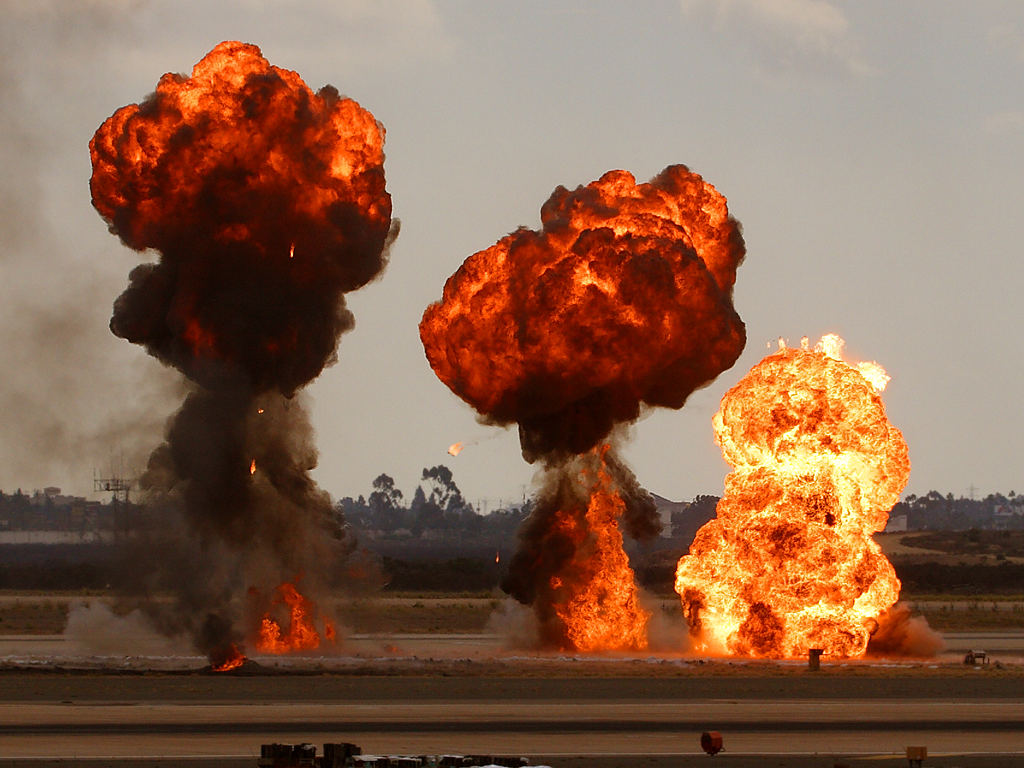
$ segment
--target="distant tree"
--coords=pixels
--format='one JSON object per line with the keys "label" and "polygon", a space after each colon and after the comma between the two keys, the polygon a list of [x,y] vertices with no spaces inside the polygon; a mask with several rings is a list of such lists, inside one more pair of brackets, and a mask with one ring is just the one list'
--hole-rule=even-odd
{"label": "distant tree", "polygon": [[371,514],[364,497],[361,494],[356,500],[349,497],[343,497],[336,505],[336,509],[343,520],[354,526],[361,528],[367,528],[372,526]]}
{"label": "distant tree", "polygon": [[424,468],[422,475],[422,480],[427,481],[430,492],[428,500],[443,511],[461,511],[465,504],[461,493],[453,478],[451,470],[446,465],[439,465],[428,469]]}
{"label": "distant tree", "polygon": [[520,526],[529,514],[533,504],[529,502],[523,508],[499,509],[492,512],[483,518],[483,525],[490,535],[504,539],[513,537]]}
{"label": "distant tree", "polygon": [[427,499],[422,486],[417,486],[409,511],[411,520],[411,530],[414,536],[420,537],[425,529],[439,527],[443,517],[442,512],[434,503]]}
{"label": "distant tree", "polygon": [[403,515],[401,504],[403,493],[395,487],[393,478],[386,474],[381,474],[373,482],[373,491],[370,495],[368,504],[374,524],[383,531],[394,531],[401,526]]}

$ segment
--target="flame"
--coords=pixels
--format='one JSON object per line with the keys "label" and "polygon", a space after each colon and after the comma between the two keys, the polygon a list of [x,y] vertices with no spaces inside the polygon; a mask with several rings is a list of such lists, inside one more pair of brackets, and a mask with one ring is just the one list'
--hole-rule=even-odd
{"label": "flame", "polygon": [[785,348],[763,359],[725,396],[713,421],[716,438],[727,461],[733,465],[716,518],[701,528],[677,568],[676,588],[700,651],[762,657],[799,657],[813,647],[840,658],[863,656],[877,617],[897,601],[901,584],[871,534],[881,531],[910,474],[907,448],[901,433],[889,423],[873,377],[886,374],[876,363],[866,370],[843,361],[843,339],[829,334],[813,350]]}
{"label": "flame", "polygon": [[447,452],[452,456],[458,456],[461,451],[463,450],[464,446],[462,442],[456,442],[449,447]]}
{"label": "flame", "polygon": [[215,654],[219,657],[211,662],[211,669],[215,672],[226,672],[241,667],[247,660],[245,656],[235,643],[230,643],[227,649]]}
{"label": "flame", "polygon": [[581,454],[599,444],[617,423],[638,418],[642,403],[680,408],[688,395],[734,363],[746,341],[743,325],[732,306],[732,286],[745,250],[737,221],[729,215],[725,198],[710,184],[684,166],[674,164],[647,183],[638,184],[632,174],[622,170],[608,171],[599,180],[571,191],[559,186],[541,209],[542,230],[520,229],[467,259],[445,285],[442,300],[427,307],[419,327],[427,358],[438,377],[493,423],[518,423],[525,453],[531,457],[554,452]]}
{"label": "flame", "polygon": [[[261,619],[254,644],[257,650],[263,653],[281,654],[295,651],[316,649],[320,646],[321,637],[315,626],[312,616],[315,612],[315,607],[309,599],[302,595],[294,584],[286,582],[277,587],[277,598],[273,602],[287,606],[289,613],[289,621],[287,630],[283,630],[280,624],[267,613]],[[321,616],[325,640],[332,643],[336,640],[336,630],[333,623]]]}
{"label": "flame", "polygon": [[567,649],[588,652],[607,650],[641,650],[647,647],[647,625],[651,615],[639,605],[634,575],[623,547],[623,537],[618,522],[625,510],[625,503],[619,494],[604,462],[609,446],[605,445],[591,453],[597,457],[596,477],[587,477],[591,470],[584,470],[582,483],[592,485],[585,511],[566,507],[558,510],[549,535],[571,542],[575,556],[549,579],[548,600],[561,625],[564,636],[558,644]]}
{"label": "flame", "polygon": [[254,475],[256,471],[256,462],[255,457],[251,462],[249,469],[249,471],[250,475]]}
{"label": "flame", "polygon": [[188,319],[182,337],[195,357],[214,357],[217,353],[217,343],[216,336],[210,331],[204,328],[195,317]]}
{"label": "flame", "polygon": [[518,424],[524,459],[544,462],[545,486],[520,533],[520,546],[510,560],[502,587],[518,601],[533,606],[543,643],[582,651],[645,648],[648,614],[638,606],[636,585],[623,548],[623,530],[634,538],[653,537],[660,527],[652,500],[604,443],[618,425],[636,420],[646,406],[682,407],[689,395],[735,363],[745,343],[745,329],[732,304],[732,290],[745,247],[738,223],[729,213],[724,195],[684,165],[670,165],[646,184],[624,170],[609,171],[596,181],[572,190],[558,186],[540,209],[541,229],[521,228],[468,258],[446,283],[441,300],[427,307],[420,324],[421,341],[433,371],[447,386],[493,424]]}
{"label": "flame", "polygon": [[[328,85],[314,93],[295,72],[270,65],[257,46],[225,40],[195,64],[190,76],[167,73],[144,103],[123,106],[99,127],[89,144],[93,170],[90,182],[93,204],[127,246],[141,251],[151,248],[161,251],[161,262],[133,273],[131,286],[115,307],[114,333],[148,346],[152,353],[201,383],[216,386],[222,381],[223,368],[209,365],[210,359],[228,362],[248,375],[254,390],[273,388],[289,394],[315,377],[334,355],[338,335],[344,328],[337,315],[340,295],[366,284],[380,272],[386,259],[382,253],[391,225],[391,200],[384,187],[384,131],[372,114]],[[297,247],[302,253],[301,264],[290,261]],[[289,259],[267,257],[288,252]]]}

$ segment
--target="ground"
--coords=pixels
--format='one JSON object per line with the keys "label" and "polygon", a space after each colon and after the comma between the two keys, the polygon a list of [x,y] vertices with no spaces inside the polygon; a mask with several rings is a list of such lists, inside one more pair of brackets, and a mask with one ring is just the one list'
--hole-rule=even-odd
{"label": "ground", "polygon": [[[259,658],[236,673],[214,674],[190,648],[156,656],[131,656],[131,642],[116,653],[96,655],[85,639],[62,635],[68,607],[96,595],[6,594],[0,599],[0,768],[140,768],[144,766],[195,768],[253,768],[260,743],[353,741],[369,752],[400,754],[517,754],[556,768],[687,768],[691,766],[805,768],[843,765],[872,768],[906,765],[905,747],[918,744],[930,747],[926,766],[972,768],[1024,766],[1024,632],[992,628],[992,615],[1015,616],[1008,601],[993,607],[935,595],[927,615],[954,617],[972,631],[947,634],[951,650],[932,660],[825,660],[820,671],[811,671],[804,660],[777,662],[694,658],[679,652],[587,656],[508,649],[486,622],[500,601],[493,595],[434,596],[414,595],[347,601],[336,606],[350,634],[340,647],[322,655]],[[710,763],[698,746],[702,730],[721,731],[726,749]],[[986,647],[995,658],[985,667],[963,665],[963,648]]]}

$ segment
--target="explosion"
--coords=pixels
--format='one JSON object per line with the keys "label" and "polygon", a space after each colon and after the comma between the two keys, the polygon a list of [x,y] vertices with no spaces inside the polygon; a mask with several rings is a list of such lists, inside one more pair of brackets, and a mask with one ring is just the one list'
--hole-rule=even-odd
{"label": "explosion", "polygon": [[881,531],[908,478],[910,467],[903,435],[887,419],[880,394],[889,378],[877,363],[852,365],[842,360],[842,339],[828,334],[815,349],[782,349],[759,362],[724,398],[713,422],[716,439],[732,469],[714,519],[699,529],[687,555],[679,561],[675,583],[688,621],[702,651],[760,657],[797,657],[816,647],[836,657],[862,657],[878,618],[898,600],[900,582],[871,534]]}
{"label": "explosion", "polygon": [[140,251],[155,249],[160,260],[136,267],[115,306],[110,329],[183,373],[193,382],[190,394],[167,428],[166,442],[153,452],[143,481],[152,507],[180,514],[190,539],[198,537],[200,552],[180,555],[188,563],[152,573],[135,586],[145,591],[170,588],[176,594],[176,614],[154,617],[169,631],[187,630],[212,659],[230,658],[253,628],[241,626],[240,594],[250,585],[269,595],[288,573],[304,572],[312,589],[324,588],[353,542],[346,537],[326,495],[308,475],[317,462],[309,424],[296,393],[335,360],[339,336],[354,325],[343,295],[366,284],[384,270],[388,243],[397,234],[383,172],[383,129],[372,114],[328,85],[314,94],[296,73],[269,65],[256,46],[224,41],[196,64],[190,76],[166,74],[146,101],[121,108],[99,127],[91,142],[93,205],[125,245]]}
{"label": "explosion", "polygon": [[660,529],[651,498],[616,456],[610,442],[616,426],[634,421],[647,406],[682,407],[689,395],[735,362],[745,343],[745,328],[732,306],[732,286],[745,250],[738,223],[729,214],[724,197],[698,175],[679,165],[668,167],[649,183],[639,185],[628,171],[611,171],[584,188],[557,188],[541,209],[542,230],[520,229],[470,257],[446,283],[441,301],[428,307],[419,326],[427,357],[437,376],[492,424],[518,424],[524,459],[542,462],[546,471],[536,505],[520,533],[520,549],[513,558],[504,589],[522,603],[533,606],[546,645],[577,650],[645,648],[647,613],[638,605],[636,585],[623,549],[621,525],[632,538],[651,537]]}

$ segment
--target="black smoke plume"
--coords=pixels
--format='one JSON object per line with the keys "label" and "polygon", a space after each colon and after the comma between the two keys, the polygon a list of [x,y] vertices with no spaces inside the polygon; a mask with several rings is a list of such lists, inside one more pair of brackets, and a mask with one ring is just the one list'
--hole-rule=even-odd
{"label": "black smoke plume", "polygon": [[297,392],[335,360],[339,336],[354,325],[343,295],[371,281],[385,268],[388,242],[397,234],[383,172],[383,130],[370,113],[329,86],[314,94],[295,73],[269,65],[255,46],[222,42],[196,65],[191,76],[167,74],[146,101],[120,109],[99,128],[91,143],[93,204],[125,244],[138,251],[155,250],[159,261],[134,268],[127,290],[116,300],[110,329],[117,335],[145,347],[153,356],[183,372],[193,383],[192,391],[166,428],[165,442],[152,453],[143,481],[150,512],[163,522],[134,541],[144,551],[157,545],[164,554],[144,563],[133,585],[137,591],[172,590],[174,605],[149,603],[149,609],[168,634],[187,631],[199,648],[215,659],[231,643],[242,644],[251,628],[251,588],[268,596],[279,583],[301,579],[302,591],[313,595],[335,580],[352,545],[326,496],[309,477],[317,459],[311,428]]}

